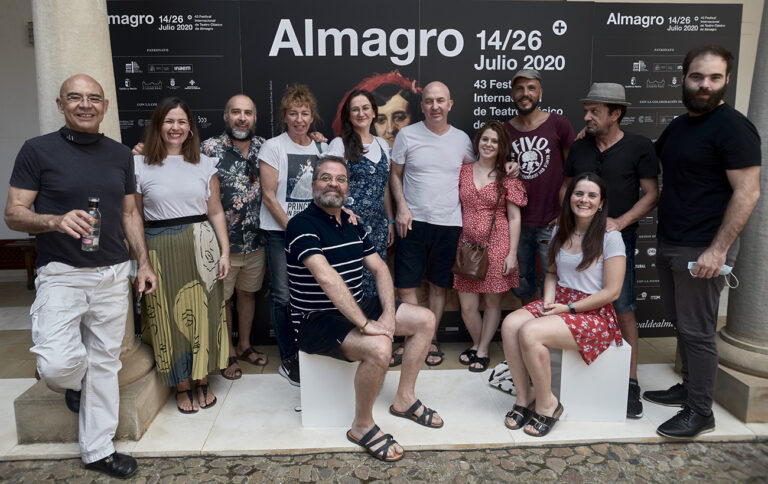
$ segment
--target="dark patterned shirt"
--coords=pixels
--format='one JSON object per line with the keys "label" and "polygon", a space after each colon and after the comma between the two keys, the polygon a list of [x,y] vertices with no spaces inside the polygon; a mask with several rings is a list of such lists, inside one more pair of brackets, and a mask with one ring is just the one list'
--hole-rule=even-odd
{"label": "dark patterned shirt", "polygon": [[231,253],[244,254],[257,250],[262,244],[259,228],[260,223],[259,216],[262,194],[258,172],[258,152],[265,139],[255,135],[252,140],[246,158],[232,142],[228,134],[224,133],[218,137],[211,138],[203,142],[201,150],[205,155],[220,159],[217,165],[222,205],[225,213],[229,235]]}

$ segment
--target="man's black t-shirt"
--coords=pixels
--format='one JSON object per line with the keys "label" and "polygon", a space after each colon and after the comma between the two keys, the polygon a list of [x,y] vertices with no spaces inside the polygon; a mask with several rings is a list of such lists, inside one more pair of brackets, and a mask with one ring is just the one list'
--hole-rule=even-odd
{"label": "man's black t-shirt", "polygon": [[[625,132],[623,138],[603,152],[598,149],[594,135],[573,142],[564,169],[564,177],[573,177],[584,172],[596,172],[607,184],[607,216],[613,218],[617,218],[631,209],[640,198],[640,179],[656,177],[660,171],[653,144],[650,140],[642,136]],[[637,222],[624,228],[622,234],[625,239],[635,233],[638,225]]]}
{"label": "man's black t-shirt", "polygon": [[122,208],[124,196],[135,192],[135,184],[132,155],[127,147],[104,136],[89,144],[81,144],[65,139],[63,130],[34,138],[25,142],[16,159],[10,182],[10,186],[38,192],[34,202],[35,213],[62,215],[74,209],[88,210],[88,197],[100,198],[99,209],[102,215],[99,251],[85,252],[81,250],[81,241],[61,232],[49,232],[37,234],[36,239],[37,259],[36,266],[40,267],[52,261],[61,262],[77,267],[97,267],[111,265],[126,261],[128,257],[122,224]]}
{"label": "man's black t-shirt", "polygon": [[726,104],[722,104],[710,112],[699,116],[681,115],[671,122],[656,143],[656,151],[663,168],[663,184],[658,211],[659,222],[658,235],[661,241],[672,245],[697,247],[708,246],[714,238],[721,224],[724,213],[733,192],[725,171],[761,165],[760,138],[755,126],[743,115]]}

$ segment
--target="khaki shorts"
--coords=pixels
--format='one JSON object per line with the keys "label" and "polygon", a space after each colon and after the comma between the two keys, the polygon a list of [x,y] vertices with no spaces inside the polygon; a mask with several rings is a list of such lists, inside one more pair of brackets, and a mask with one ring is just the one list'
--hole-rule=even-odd
{"label": "khaki shorts", "polygon": [[236,288],[241,291],[254,293],[261,289],[265,270],[265,251],[263,247],[247,254],[230,254],[231,269],[226,279],[224,279],[224,294],[226,301],[231,298]]}

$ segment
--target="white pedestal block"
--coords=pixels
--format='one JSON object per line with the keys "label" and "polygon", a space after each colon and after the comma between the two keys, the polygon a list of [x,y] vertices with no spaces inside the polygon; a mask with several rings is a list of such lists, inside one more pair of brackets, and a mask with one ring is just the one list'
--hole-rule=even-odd
{"label": "white pedestal block", "polygon": [[324,356],[308,354],[300,351],[299,358],[301,381],[300,383],[302,427],[350,427],[354,418],[355,404],[354,377],[359,363],[355,362],[351,363]]}
{"label": "white pedestal block", "polygon": [[559,398],[565,409],[563,420],[572,421],[613,422],[624,422],[626,417],[631,350],[630,345],[624,341],[622,347],[610,346],[591,364],[587,366],[577,351],[562,350],[562,355]]}

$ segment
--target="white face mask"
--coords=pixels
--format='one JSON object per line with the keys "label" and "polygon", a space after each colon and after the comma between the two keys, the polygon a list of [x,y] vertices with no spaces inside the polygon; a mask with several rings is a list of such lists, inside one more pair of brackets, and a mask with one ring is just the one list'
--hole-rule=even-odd
{"label": "white face mask", "polygon": [[[723,265],[719,275],[725,277],[725,281],[729,288],[733,289],[738,288],[739,282],[735,275],[732,273],[733,267],[727,265]],[[696,266],[696,262],[688,262],[688,268],[689,272],[693,277],[693,270]]]}

